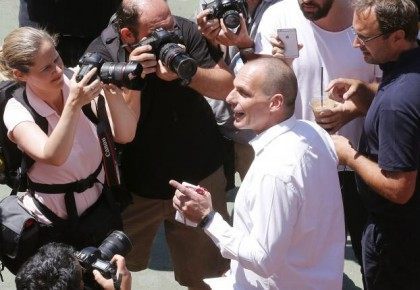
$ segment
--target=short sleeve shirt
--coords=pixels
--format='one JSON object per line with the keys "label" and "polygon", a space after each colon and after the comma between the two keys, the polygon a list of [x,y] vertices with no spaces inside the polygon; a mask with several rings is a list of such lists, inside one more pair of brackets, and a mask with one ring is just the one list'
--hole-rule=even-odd
{"label": "short sleeve shirt", "polygon": [[[44,184],[63,184],[76,181],[85,178],[95,171],[101,162],[102,156],[100,147],[96,132],[96,128],[87,118],[83,113],[81,113],[76,132],[73,146],[69,155],[65,163],[59,166],[55,166],[40,162],[35,162],[28,172],[28,177],[34,182]],[[9,136],[16,126],[23,122],[35,122],[31,115],[24,106],[14,99],[10,99],[6,105],[4,115],[4,121],[8,131]],[[38,97],[35,94],[29,87],[25,87],[29,103],[35,111],[47,119],[49,136],[57,125],[60,117],[57,113]],[[67,213],[64,198],[64,193],[52,194],[35,193],[36,198],[61,218],[67,218]],[[81,193],[75,193],[75,198],[78,214],[80,215],[97,200],[102,190],[102,185],[97,182],[94,186]],[[35,206],[30,193],[24,196],[23,202],[26,208],[37,216],[39,220],[45,223],[50,223]],[[63,100],[65,103],[69,93],[69,80],[64,76],[65,82],[63,89]],[[104,179],[104,174],[102,170],[97,179],[103,183]]]}
{"label": "short sleeve shirt", "polygon": [[[420,48],[416,48],[401,55],[399,60],[382,66],[384,73],[383,80],[367,114],[359,149],[361,153],[378,163],[380,168],[387,171],[396,172],[418,171],[420,163]],[[383,198],[374,192],[359,178],[359,183],[363,193],[368,202],[368,208],[375,214],[381,217],[398,219],[407,216],[417,216],[420,223],[420,207],[419,176],[417,175],[416,187],[414,195],[406,205],[397,205]]]}
{"label": "short sleeve shirt", "polygon": [[[155,74],[146,76],[146,87],[142,90],[141,103],[141,114],[134,141],[124,146],[122,157],[122,177],[128,189],[136,194],[150,198],[169,199],[173,198],[173,188],[167,183],[172,179],[197,183],[209,175],[222,165],[222,143],[213,114],[209,105],[201,94],[191,88],[182,86],[178,80],[168,82],[160,79]],[[182,34],[187,53],[203,68],[213,68],[216,64],[213,56],[210,52],[207,43],[198,30],[195,23],[183,18],[175,16],[176,23]],[[112,60],[111,54],[107,49],[101,38],[97,38],[88,48],[87,51],[101,53],[105,59]]]}

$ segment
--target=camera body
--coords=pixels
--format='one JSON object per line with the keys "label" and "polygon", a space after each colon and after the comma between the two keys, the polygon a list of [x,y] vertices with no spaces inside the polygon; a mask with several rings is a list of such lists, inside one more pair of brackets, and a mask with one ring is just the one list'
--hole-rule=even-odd
{"label": "camera body", "polygon": [[[92,69],[95,67],[97,68],[97,76],[99,76],[100,80],[107,84],[111,83],[119,87],[125,87],[134,90],[141,90],[144,85],[144,80],[140,77],[142,70],[141,64],[134,62],[107,62],[97,53],[88,52],[80,58],[79,63],[80,69],[76,77],[76,81],[80,82],[85,75]],[[91,82],[95,79],[92,77],[90,81]]]}
{"label": "camera body", "polygon": [[227,28],[234,32],[236,32],[240,25],[240,12],[246,20],[248,16],[248,6],[246,0],[214,0],[214,1],[207,3],[202,4],[203,10],[208,9],[212,10],[208,16],[209,19],[217,18],[218,19],[222,19]]}
{"label": "camera body", "polygon": [[190,81],[196,72],[197,70],[197,62],[187,54],[184,48],[177,44],[183,44],[183,38],[178,29],[171,31],[159,28],[152,32],[150,36],[138,43],[135,47],[139,46],[150,45],[152,46],[152,50],[156,57],[162,61],[165,66],[166,66],[178,75],[183,81]]}
{"label": "camera body", "polygon": [[105,278],[109,279],[115,276],[117,270],[115,265],[110,262],[110,261],[115,254],[120,254],[118,255],[125,256],[132,248],[132,244],[128,237],[121,231],[116,230],[111,233],[101,244],[98,248],[92,246],[84,248],[76,253],[77,258],[82,267],[90,273],[94,270],[98,270]]}
{"label": "camera body", "polygon": [[108,261],[101,259],[101,253],[98,248],[92,247],[87,247],[76,253],[77,258],[84,269],[90,272],[94,270],[98,270],[105,278],[109,279],[113,277],[116,273],[116,267]]}

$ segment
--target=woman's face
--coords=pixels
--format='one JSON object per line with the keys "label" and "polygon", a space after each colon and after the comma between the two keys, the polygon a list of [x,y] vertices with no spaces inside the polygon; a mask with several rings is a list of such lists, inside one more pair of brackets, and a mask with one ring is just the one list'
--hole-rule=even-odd
{"label": "woman's face", "polygon": [[53,44],[49,41],[45,40],[41,45],[39,50],[37,54],[34,59],[34,64],[30,68],[28,73],[22,74],[22,78],[33,90],[38,91],[48,91],[61,89],[63,84],[63,63],[60,57]]}

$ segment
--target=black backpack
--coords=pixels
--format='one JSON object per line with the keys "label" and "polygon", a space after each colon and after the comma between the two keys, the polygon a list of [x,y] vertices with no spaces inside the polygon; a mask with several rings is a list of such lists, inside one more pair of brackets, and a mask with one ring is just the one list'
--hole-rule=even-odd
{"label": "black backpack", "polygon": [[36,112],[29,104],[27,98],[24,86],[14,81],[1,81],[0,86],[0,157],[2,164],[0,164],[0,184],[6,184],[12,188],[12,192],[23,191],[27,190],[26,174],[29,168],[33,165],[34,161],[21,151],[16,144],[9,140],[7,136],[7,130],[3,118],[5,107],[9,99],[13,97],[18,101],[30,112],[38,126],[47,134],[48,126],[47,120]]}

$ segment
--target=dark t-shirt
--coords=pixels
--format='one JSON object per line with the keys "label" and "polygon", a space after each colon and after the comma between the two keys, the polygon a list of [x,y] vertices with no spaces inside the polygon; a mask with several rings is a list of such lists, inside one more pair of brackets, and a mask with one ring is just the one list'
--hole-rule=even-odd
{"label": "dark t-shirt", "polygon": [[[367,114],[359,147],[361,153],[378,163],[379,167],[384,170],[394,172],[405,172],[419,170],[420,160],[420,47],[401,54],[398,61],[386,64],[381,67],[384,73],[383,80]],[[413,197],[404,205],[395,204],[376,193],[365,184],[362,179],[358,177],[359,188],[367,203],[368,209],[376,217],[390,221],[408,221],[420,223],[420,202],[419,175],[417,175],[416,186]]]}
{"label": "dark t-shirt", "polygon": [[[211,110],[208,104],[201,94],[188,87],[181,86],[179,80],[169,82],[159,79],[155,74],[146,76],[146,85],[142,92],[141,101],[141,114],[135,139],[133,142],[124,146],[122,157],[122,173],[124,182],[129,190],[139,195],[150,198],[171,199],[175,190],[167,184],[171,179],[196,183],[213,172],[222,165],[222,149],[221,138]],[[177,24],[181,31],[188,54],[197,61],[200,67],[212,67],[216,64],[209,52],[206,42],[197,29],[194,23],[180,17],[175,17]],[[111,55],[99,37],[92,42],[87,51],[98,52],[107,60],[112,61]],[[120,41],[116,38],[112,41]]]}

